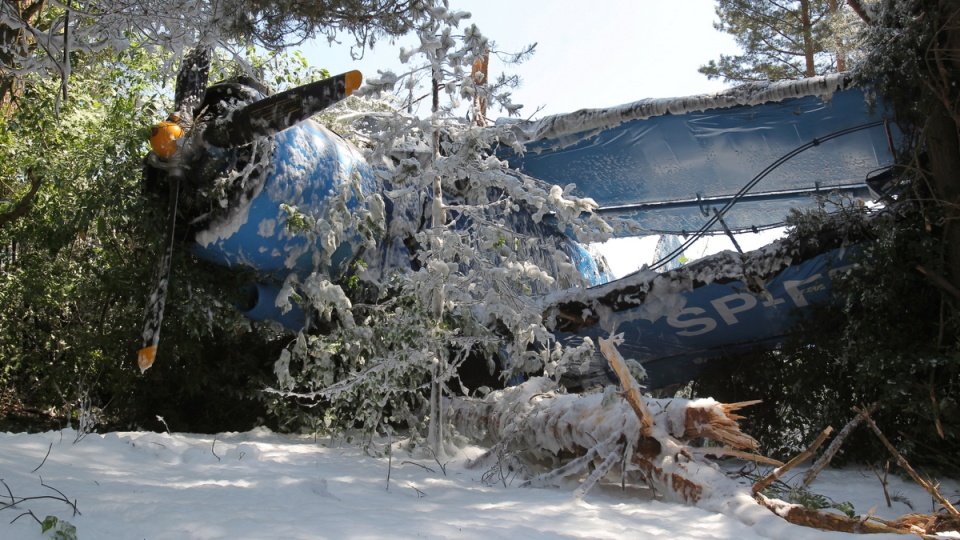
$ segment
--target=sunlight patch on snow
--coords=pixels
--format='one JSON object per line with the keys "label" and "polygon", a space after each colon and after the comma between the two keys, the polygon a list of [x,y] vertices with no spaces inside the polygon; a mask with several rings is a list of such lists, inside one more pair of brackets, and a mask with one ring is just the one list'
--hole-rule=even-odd
{"label": "sunlight patch on snow", "polygon": [[[342,441],[276,434],[260,428],[249,432],[208,435],[129,432],[87,436],[75,445],[76,432],[68,430],[30,435],[0,433],[0,468],[5,482],[17,497],[51,493],[40,485],[39,477],[77,502],[81,514],[73,517],[63,503],[44,500],[22,504],[39,515],[55,515],[77,526],[79,538],[229,539],[403,538],[432,537],[474,540],[582,538],[615,540],[642,537],[750,540],[768,538],[823,540],[848,536],[791,526],[756,504],[741,490],[737,495],[718,490],[700,508],[649,499],[652,493],[631,485],[621,491],[618,478],[603,481],[578,502],[572,496],[573,487],[518,489],[518,482],[485,484],[479,479],[485,471],[465,468],[465,457],[479,455],[481,448],[466,447],[445,463],[446,475],[433,459],[420,459],[395,449],[389,491],[386,487],[388,457],[373,457]],[[897,517],[901,508],[885,509],[881,488],[871,476],[850,469],[824,471],[815,488],[838,501],[851,500],[860,514],[877,505],[880,518]],[[0,538],[42,539],[37,523],[24,519],[11,523],[12,517],[0,520]],[[924,512],[930,499],[918,488],[892,476],[890,488],[908,497]],[[960,483],[942,480],[941,489],[949,499],[960,495]],[[261,452],[258,460],[248,453],[254,447]],[[398,466],[404,460],[424,466]]]}

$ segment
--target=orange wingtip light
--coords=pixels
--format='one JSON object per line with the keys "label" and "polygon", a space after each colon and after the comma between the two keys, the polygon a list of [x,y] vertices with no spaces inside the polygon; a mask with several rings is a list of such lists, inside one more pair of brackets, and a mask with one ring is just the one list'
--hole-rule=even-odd
{"label": "orange wingtip light", "polygon": [[347,96],[351,95],[355,91],[362,85],[362,75],[360,71],[355,70],[345,73],[345,92]]}
{"label": "orange wingtip light", "polygon": [[177,139],[181,138],[184,133],[182,128],[178,123],[169,121],[164,121],[151,128],[150,144],[154,152],[159,155],[166,158],[171,156],[180,148],[177,144]]}
{"label": "orange wingtip light", "polygon": [[138,353],[138,365],[142,373],[144,372],[152,366],[156,357],[157,350],[157,346],[150,346],[139,350]]}

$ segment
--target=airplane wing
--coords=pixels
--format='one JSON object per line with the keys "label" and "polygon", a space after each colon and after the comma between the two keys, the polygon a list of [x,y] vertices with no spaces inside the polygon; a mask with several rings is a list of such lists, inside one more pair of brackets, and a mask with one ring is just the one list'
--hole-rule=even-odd
{"label": "airplane wing", "polygon": [[[730,230],[760,228],[782,222],[790,209],[814,203],[812,196],[838,190],[860,197],[869,196],[867,180],[892,166],[899,133],[891,124],[881,103],[875,103],[866,89],[852,87],[843,74],[793,81],[742,86],[716,94],[670,99],[650,99],[608,109],[589,109],[514,125],[514,132],[525,150],[521,153],[505,150],[500,154],[510,165],[533,177],[556,185],[576,184],[574,195],[595,199],[604,217],[630,220],[645,234],[680,234],[702,229],[721,231],[716,215],[719,211]],[[638,236],[637,230],[620,232],[622,236]]]}

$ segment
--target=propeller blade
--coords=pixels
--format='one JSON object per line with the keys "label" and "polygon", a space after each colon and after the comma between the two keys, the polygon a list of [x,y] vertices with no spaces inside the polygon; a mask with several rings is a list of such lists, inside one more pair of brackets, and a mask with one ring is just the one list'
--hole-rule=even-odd
{"label": "propeller blade", "polygon": [[138,365],[142,373],[151,367],[156,357],[169,282],[170,272],[174,246],[174,239],[181,174],[170,174],[168,178],[170,185],[170,198],[163,251],[157,266],[153,288],[148,298],[144,316],[144,326],[142,347],[138,352]]}
{"label": "propeller blade", "polygon": [[[184,127],[190,125],[205,96],[211,61],[211,49],[201,45],[183,57],[177,78],[175,90],[175,111],[168,120],[154,127],[151,134],[151,144],[154,153],[164,158],[171,158],[179,149],[178,139],[184,137]],[[164,242],[155,273],[154,284],[145,306],[142,348],[138,352],[138,365],[142,373],[152,366],[156,357],[169,282],[174,243],[180,185],[184,173],[182,167],[178,166],[165,170],[170,192]]]}
{"label": "propeller blade", "polygon": [[219,147],[240,146],[248,144],[259,138],[271,135],[293,126],[348,96],[362,84],[362,74],[355,70],[349,72],[294,88],[268,97],[237,109],[224,121],[213,124],[206,131],[204,137],[209,144]]}
{"label": "propeller blade", "polygon": [[211,62],[211,48],[201,46],[195,49],[183,58],[177,78],[175,90],[175,107],[176,113],[186,118],[192,119],[195,111],[202,103],[206,90]]}

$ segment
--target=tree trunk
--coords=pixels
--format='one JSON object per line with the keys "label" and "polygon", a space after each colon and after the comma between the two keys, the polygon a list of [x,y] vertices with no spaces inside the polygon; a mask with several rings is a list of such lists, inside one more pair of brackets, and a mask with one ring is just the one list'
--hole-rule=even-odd
{"label": "tree trunk", "polygon": [[805,77],[814,77],[816,73],[815,57],[816,45],[813,38],[813,27],[811,15],[811,8],[809,0],[801,0],[799,13],[802,29],[805,66]]}
{"label": "tree trunk", "polygon": [[[846,51],[844,46],[842,37],[838,34],[834,37],[836,67],[836,71],[841,72],[845,72],[847,68],[846,63]],[[828,0],[828,6],[831,18],[839,17],[839,11],[838,0]]]}
{"label": "tree trunk", "polygon": [[641,435],[641,421],[629,403],[619,398],[605,404],[604,394],[574,395],[557,393],[552,379],[535,378],[519,386],[492,393],[483,399],[455,398],[447,401],[448,417],[460,433],[476,440],[496,444],[502,449],[520,454],[528,461],[555,467],[565,460],[587,456],[573,472],[578,472],[596,459],[602,461],[613,452],[622,451],[624,456],[623,473],[632,474],[669,499],[695,504],[713,490],[717,482],[728,480],[715,465],[687,449],[681,441],[708,438],[751,450],[756,448],[756,441],[740,431],[733,413],[741,404],[725,405],[709,399],[697,400],[643,398],[644,408],[649,414],[650,436]]}

